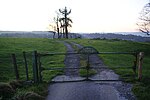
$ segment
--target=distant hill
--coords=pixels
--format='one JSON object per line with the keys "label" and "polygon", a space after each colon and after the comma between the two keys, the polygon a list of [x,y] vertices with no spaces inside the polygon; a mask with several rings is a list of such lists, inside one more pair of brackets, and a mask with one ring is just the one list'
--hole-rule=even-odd
{"label": "distant hill", "polygon": [[9,37],[22,38],[52,38],[53,36],[53,32],[49,32],[43,31],[45,32],[40,31],[30,32],[16,31],[1,31],[0,33],[0,37]]}
{"label": "distant hill", "polygon": [[121,34],[107,33],[103,34],[97,33],[93,34],[82,34],[82,38],[95,39],[116,39],[127,40],[131,41],[144,42],[150,42],[150,37],[145,37],[133,35],[130,34],[126,35]]}
{"label": "distant hill", "polygon": [[[53,35],[54,37],[54,38],[58,38],[58,34],[56,32],[55,36],[54,36],[54,32],[52,31],[34,31],[30,32],[18,31],[0,31],[0,37],[7,37],[22,38],[53,38]],[[79,38],[82,36],[80,34],[76,33],[69,33],[69,38]],[[60,36],[63,37],[63,35]]]}
{"label": "distant hill", "polygon": [[[131,41],[144,42],[150,42],[150,35],[149,37],[141,34],[139,32],[135,33],[135,32],[133,33],[129,32],[126,32],[122,33],[102,33],[104,34],[100,33],[95,33],[87,34],[83,33],[85,34],[81,33],[69,33],[69,38],[81,38],[96,39],[116,39],[127,40]],[[8,37],[23,38],[53,38],[54,34],[54,32],[50,31],[35,31],[31,32],[17,31],[0,31],[0,37]],[[58,37],[56,33],[55,36],[56,39]]]}

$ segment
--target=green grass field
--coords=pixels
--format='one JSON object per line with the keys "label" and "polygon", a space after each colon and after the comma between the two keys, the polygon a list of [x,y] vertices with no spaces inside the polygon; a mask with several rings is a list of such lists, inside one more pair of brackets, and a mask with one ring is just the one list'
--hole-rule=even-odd
{"label": "green grass field", "polygon": [[[65,52],[66,50],[65,46],[61,43],[56,40],[48,39],[29,38],[0,38],[0,83],[3,82],[9,82],[15,80],[14,68],[13,67],[12,63],[11,54],[14,53],[16,54],[17,63],[20,77],[20,80],[26,80],[25,68],[24,63],[23,55],[23,51],[27,52],[26,53],[27,60],[29,73],[29,80],[33,80],[33,76],[32,59],[32,54],[34,50],[37,50],[38,53],[59,52]],[[60,67],[64,67],[64,62],[63,64],[64,58],[66,56],[62,55],[60,56],[52,56],[42,57],[41,59],[42,67],[46,68],[58,66]],[[40,94],[43,95],[43,91],[47,90],[48,87],[47,86],[48,84],[44,82],[45,83],[39,84],[35,84],[30,86],[26,86],[18,89],[17,92],[16,96],[17,96],[26,92],[29,91],[35,92]],[[60,71],[48,71],[42,71],[43,81],[49,82],[55,75],[63,73]],[[53,62],[55,63],[51,64],[49,63]]]}
{"label": "green grass field", "polygon": [[[25,51],[26,53],[28,63],[29,71],[29,75],[31,80],[32,78],[32,53],[35,49],[38,53],[57,52],[65,52],[65,48],[66,49],[63,44],[60,43],[55,41],[56,40],[46,39],[28,38],[0,38],[0,80],[3,81],[9,81],[14,79],[15,78],[14,75],[13,67],[12,63],[11,54],[14,53],[16,54],[17,61],[20,77],[22,79],[24,79],[26,77],[25,74],[25,68],[24,64],[23,53],[21,52]],[[49,56],[47,57],[43,57],[41,58],[42,66],[46,67],[50,67],[50,64],[48,64],[52,61],[57,61],[56,64],[55,66],[63,66],[61,67],[65,66],[61,64],[57,64],[58,62],[63,62],[64,58],[64,56]],[[48,81],[48,78],[51,78],[47,76],[46,77],[42,77]],[[45,74],[48,72],[44,72]],[[4,72],[6,73],[3,73]]]}
{"label": "green grass field", "polygon": [[[144,43],[127,41],[111,40],[99,40],[79,39],[76,39],[72,40],[66,40],[69,41],[73,41],[77,43],[81,44],[85,46],[92,46],[98,50],[100,52],[128,52],[141,51],[145,53],[143,65],[143,77],[141,81],[139,82],[135,76],[133,70],[126,67],[131,67],[133,66],[133,62],[136,58],[132,55],[120,55],[108,54],[110,55],[103,54],[99,55],[107,66],[115,70],[115,72],[119,74],[125,81],[134,84],[133,89],[134,92],[139,100],[145,100],[150,99],[150,95],[149,97],[150,91],[150,75],[149,77],[150,69],[150,43]],[[66,48],[65,47],[62,43],[56,42],[58,40],[47,39],[27,38],[0,38],[0,82],[8,82],[15,79],[14,70],[12,64],[11,58],[11,54],[14,53],[16,54],[20,77],[21,81],[26,79],[25,72],[24,63],[22,53],[24,51],[28,52],[27,53],[27,57],[29,69],[29,75],[30,81],[33,77],[32,72],[32,53],[35,49],[36,50],[41,53],[50,52],[66,52]],[[64,56],[49,56],[41,59],[42,65],[45,68],[53,66],[56,67],[61,67],[65,66],[63,64]],[[44,89],[46,89],[48,84],[47,83],[43,83],[41,84],[36,84],[18,89],[17,94],[15,95],[19,95],[27,91],[32,91],[42,95]],[[43,74],[43,80],[48,82],[53,77],[58,74],[60,74],[63,72],[45,71],[41,74]],[[56,64],[50,64],[54,62],[52,61],[56,62]]]}

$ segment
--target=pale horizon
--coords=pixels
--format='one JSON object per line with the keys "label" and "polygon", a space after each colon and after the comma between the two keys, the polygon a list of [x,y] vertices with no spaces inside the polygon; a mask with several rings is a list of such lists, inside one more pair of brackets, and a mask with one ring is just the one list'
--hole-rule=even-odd
{"label": "pale horizon", "polygon": [[[73,21],[71,32],[78,33],[94,33],[105,32],[103,33],[110,32],[137,32],[139,28],[135,25],[138,20],[139,14],[145,4],[149,2],[149,0],[87,0],[77,0],[73,1],[69,0],[20,0],[0,0],[0,31],[49,31],[48,28],[49,28],[49,24],[54,24],[53,19],[56,15],[56,10],[57,12],[59,8],[64,8],[65,6],[68,8],[72,9],[72,14],[71,12],[70,17]],[[52,31],[54,30],[49,30]]]}

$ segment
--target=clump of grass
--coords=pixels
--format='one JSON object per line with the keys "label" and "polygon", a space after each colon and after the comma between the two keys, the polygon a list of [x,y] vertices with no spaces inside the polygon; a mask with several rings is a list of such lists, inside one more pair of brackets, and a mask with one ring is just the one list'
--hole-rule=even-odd
{"label": "clump of grass", "polygon": [[46,70],[41,73],[43,74],[41,75],[46,76],[48,77],[43,77],[43,81],[44,80],[50,80],[46,82],[50,83],[51,81],[55,76],[64,74],[64,72],[63,71],[59,71],[53,70],[54,71],[50,70]]}
{"label": "clump of grass", "polygon": [[34,92],[22,91],[18,91],[17,96],[16,94],[13,98],[12,96],[12,100],[45,100],[45,97],[42,96]]}
{"label": "clump of grass", "polygon": [[11,81],[13,82],[5,83],[0,83],[0,96],[2,100],[8,99],[9,100],[9,99],[14,100],[44,100],[47,95],[48,91],[48,83],[44,82],[39,84],[25,84],[24,82],[20,81]]}
{"label": "clump of grass", "polygon": [[79,70],[80,76],[85,77],[89,76],[87,77],[89,77],[96,74],[97,73],[94,69],[90,69],[88,73],[87,74],[87,70],[85,69],[81,69]]}
{"label": "clump of grass", "polygon": [[7,99],[11,97],[15,92],[15,91],[9,83],[0,83],[0,97],[3,99]]}
{"label": "clump of grass", "polygon": [[88,69],[88,73],[87,70],[87,66],[88,62],[87,61],[82,59],[81,61],[80,59],[80,65],[81,69],[79,69],[79,72],[80,76],[85,77],[89,76],[87,77],[89,77],[93,75],[97,74],[96,70],[92,69]]}

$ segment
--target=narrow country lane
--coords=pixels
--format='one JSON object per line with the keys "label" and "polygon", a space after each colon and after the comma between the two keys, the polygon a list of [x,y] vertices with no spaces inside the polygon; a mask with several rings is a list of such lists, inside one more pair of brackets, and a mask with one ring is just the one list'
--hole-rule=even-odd
{"label": "narrow country lane", "polygon": [[[130,84],[125,83],[118,81],[120,82],[110,82],[92,81],[84,81],[82,82],[76,82],[58,83],[51,83],[49,87],[49,93],[47,97],[47,100],[134,100],[136,99],[132,93],[131,91],[132,85]],[[106,67],[106,68],[98,70],[97,69],[97,74],[89,78],[91,79],[110,80],[118,79],[119,77],[118,75],[113,72],[113,71],[108,69],[107,66],[104,65],[102,61],[98,56],[98,55],[93,54],[95,55],[91,55],[90,60],[90,67]],[[61,75],[54,78],[53,81],[61,81],[81,80],[85,78],[79,76],[79,72],[76,68],[75,70],[67,70],[65,71],[65,75]],[[80,65],[80,57],[77,55],[66,55],[65,62],[64,62],[67,68],[70,67],[79,67]],[[82,48],[82,46],[73,42],[69,42],[71,43],[64,42],[64,44],[67,48],[67,52],[76,52],[70,44],[77,46],[78,48]]]}

